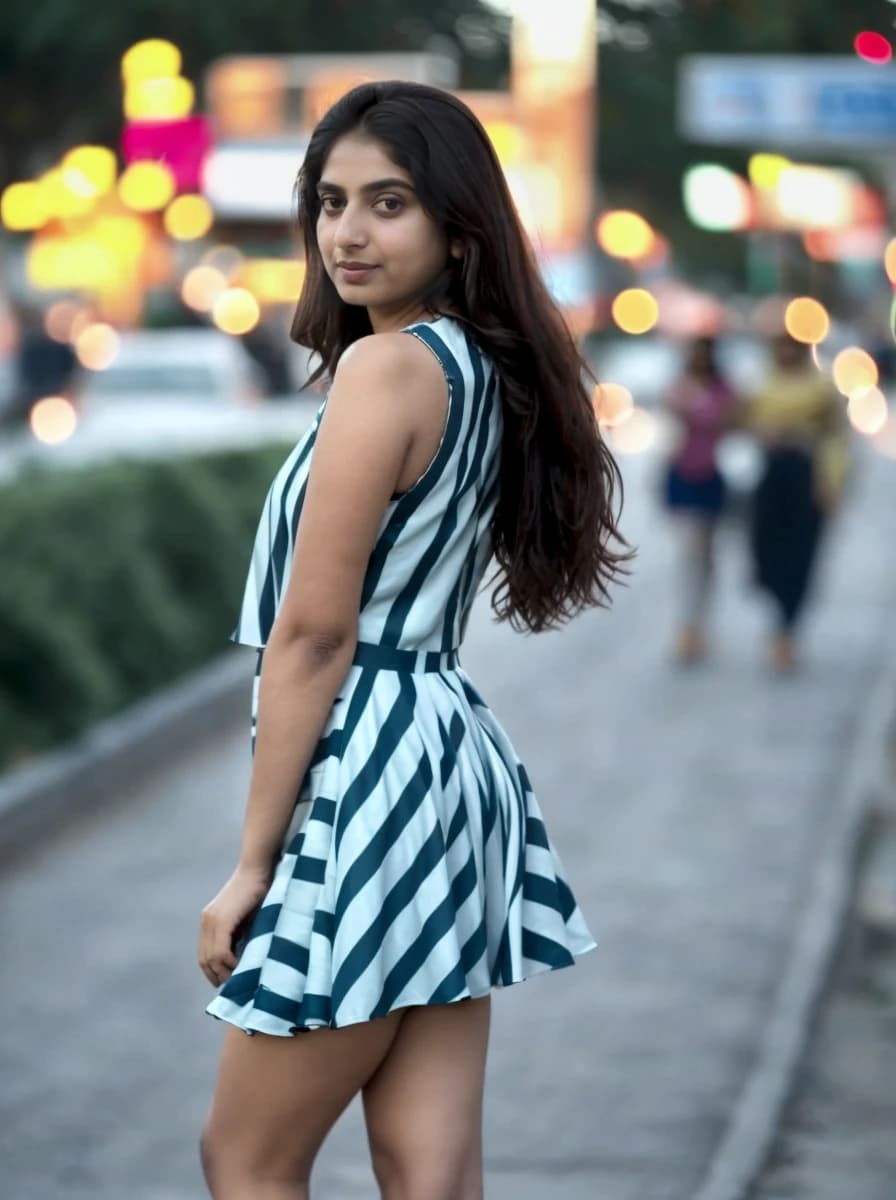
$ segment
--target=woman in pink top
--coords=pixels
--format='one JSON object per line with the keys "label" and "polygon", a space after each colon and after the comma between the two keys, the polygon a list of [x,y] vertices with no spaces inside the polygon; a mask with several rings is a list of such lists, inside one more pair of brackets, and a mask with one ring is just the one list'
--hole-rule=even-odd
{"label": "woman in pink top", "polygon": [[715,530],[726,501],[725,484],[717,462],[717,444],[730,425],[735,411],[736,396],[721,374],[717,365],[714,339],[704,336],[696,339],[691,345],[684,373],[667,395],[665,405],[679,426],[680,437],[666,470],[664,493],[665,506],[682,525],[685,550],[685,608],[676,648],[677,661],[688,664],[701,660],[706,654],[705,630],[713,571]]}

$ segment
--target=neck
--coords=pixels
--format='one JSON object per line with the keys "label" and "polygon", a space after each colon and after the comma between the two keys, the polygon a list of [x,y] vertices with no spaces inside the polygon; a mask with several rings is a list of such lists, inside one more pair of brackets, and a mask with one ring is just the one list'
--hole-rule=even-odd
{"label": "neck", "polygon": [[375,333],[397,331],[418,321],[432,319],[433,314],[422,306],[419,301],[415,300],[394,308],[384,309],[368,308],[368,314],[372,328]]}

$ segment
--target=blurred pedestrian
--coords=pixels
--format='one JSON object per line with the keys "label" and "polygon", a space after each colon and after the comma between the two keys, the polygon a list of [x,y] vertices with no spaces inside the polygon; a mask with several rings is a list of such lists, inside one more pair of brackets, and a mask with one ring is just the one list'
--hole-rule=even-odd
{"label": "blurred pedestrian", "polygon": [[12,415],[16,419],[26,421],[33,405],[40,399],[50,396],[62,396],[73,399],[79,374],[79,363],[72,346],[66,342],[60,342],[52,338],[45,328],[43,310],[35,303],[22,302],[17,306],[16,313],[19,330],[18,342],[15,350]]}
{"label": "blurred pedestrian", "polygon": [[594,945],[550,842],[526,773],[507,736],[458,663],[457,653],[475,595],[492,555],[497,567],[496,615],[534,633],[561,624],[581,608],[603,604],[622,565],[613,501],[619,475],[596,427],[579,353],[541,279],[488,136],[468,108],[448,93],[413,83],[364,83],[326,113],[310,140],[298,183],[308,271],[291,332],[318,353],[333,382],[316,420],[277,474],[264,506],[235,640],[258,647],[253,768],[238,867],[201,917],[199,959],[206,977],[220,989],[207,1011],[229,1023],[211,1112],[202,1137],[203,1170],[214,1198],[306,1198],[312,1162],[328,1129],[360,1090],[381,1195],[426,1200],[482,1197],[481,1114],[491,990],[569,964]]}
{"label": "blurred pedestrian", "polygon": [[773,366],[762,387],[744,402],[742,420],[758,439],[764,456],[761,474],[752,499],[750,539],[755,581],[774,601],[777,622],[771,644],[772,667],[785,673],[798,665],[796,634],[806,605],[825,525],[840,503],[849,461],[848,429],[843,402],[831,382],[814,366],[809,347],[782,333],[773,340]]}
{"label": "blurred pedestrian", "polygon": [[707,653],[707,626],[714,568],[715,533],[726,502],[725,482],[717,460],[718,443],[732,424],[737,398],[718,367],[715,338],[701,335],[690,344],[684,370],[665,398],[665,405],[678,427],[679,435],[664,476],[664,503],[680,527],[683,553],[683,613],[675,649],[676,660],[685,665],[701,661]]}

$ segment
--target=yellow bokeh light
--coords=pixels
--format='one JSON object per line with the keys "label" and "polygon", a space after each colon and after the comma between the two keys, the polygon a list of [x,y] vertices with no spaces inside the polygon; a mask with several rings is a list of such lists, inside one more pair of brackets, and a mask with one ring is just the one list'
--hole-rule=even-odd
{"label": "yellow bokeh light", "polygon": [[185,304],[199,312],[210,312],[219,296],[226,290],[228,281],[222,273],[213,267],[201,264],[187,272],[181,285],[181,295]]}
{"label": "yellow bokeh light", "polygon": [[882,391],[875,385],[854,391],[848,401],[847,410],[850,422],[858,432],[868,435],[874,435],[880,432],[887,423],[889,415],[887,400]]}
{"label": "yellow bokeh light", "polygon": [[164,212],[164,226],[169,235],[177,240],[184,241],[199,239],[208,232],[214,221],[214,213],[210,204],[202,195],[186,194],[175,198]]}
{"label": "yellow bokeh light", "polygon": [[888,242],[884,255],[884,262],[886,273],[891,283],[896,287],[896,236]]}
{"label": "yellow bokeh light", "polygon": [[649,254],[655,242],[655,233],[647,221],[637,213],[623,210],[605,213],[596,223],[596,235],[598,242],[605,252],[613,256],[628,259],[642,258]]}
{"label": "yellow bokeh light", "polygon": [[251,291],[261,303],[295,303],[299,296],[304,282],[306,266],[304,262],[291,260],[257,259],[246,261],[240,268],[237,279],[239,284]]}
{"label": "yellow bokeh light", "polygon": [[602,382],[595,388],[593,401],[596,416],[603,427],[613,428],[621,424],[629,418],[634,410],[634,402],[631,392],[624,386],[610,382]]}
{"label": "yellow bokeh light", "polygon": [[623,423],[608,431],[608,438],[614,451],[623,454],[635,455],[645,452],[654,442],[656,435],[656,420],[647,410],[635,406],[629,416]]}
{"label": "yellow bokeh light", "polygon": [[612,316],[618,327],[626,333],[635,334],[643,334],[655,326],[659,316],[659,307],[656,299],[648,290],[639,288],[629,288],[619,293],[614,300],[611,308]]}
{"label": "yellow bokeh light", "polygon": [[25,232],[40,229],[47,221],[51,215],[48,211],[44,192],[38,181],[12,183],[4,190],[0,199],[0,218],[7,229],[16,232]]}
{"label": "yellow bokeh light", "polygon": [[526,143],[525,135],[519,126],[512,122],[504,120],[494,120],[485,123],[484,127],[499,160],[502,165],[520,160],[524,154]]}
{"label": "yellow bokeh light", "polygon": [[187,116],[191,113],[195,100],[195,90],[191,82],[181,77],[145,79],[128,85],[124,99],[124,112],[128,120],[176,120]]}
{"label": "yellow bokeh light", "polygon": [[832,371],[835,384],[840,392],[848,396],[861,389],[874,387],[878,381],[878,370],[875,361],[865,350],[855,346],[844,349],[836,356],[832,365]]}
{"label": "yellow bokeh light", "polygon": [[50,445],[60,444],[72,436],[77,425],[77,415],[74,407],[69,400],[61,396],[47,396],[36,402],[32,407],[29,414],[29,426],[34,437],[42,443]]}
{"label": "yellow bokeh light", "polygon": [[260,317],[260,310],[257,300],[247,289],[238,287],[229,287],[215,301],[212,311],[212,317],[216,326],[224,332],[235,335],[245,334],[255,327]]}
{"label": "yellow bokeh light", "polygon": [[118,272],[118,263],[106,247],[92,237],[40,237],[33,240],[26,250],[25,266],[27,278],[33,286],[41,290],[84,289],[96,289],[114,285]]}
{"label": "yellow bokeh light", "polygon": [[41,188],[46,210],[51,217],[68,219],[86,216],[95,206],[97,194],[83,174],[76,169],[57,167],[43,174],[38,181]]}
{"label": "yellow bokeh light", "polygon": [[138,212],[153,212],[163,208],[171,201],[176,189],[176,183],[170,169],[162,163],[153,161],[139,161],[130,165],[125,171],[119,181],[118,189],[120,198],[126,206]]}
{"label": "yellow bokeh light", "polygon": [[117,171],[116,155],[106,147],[95,145],[83,145],[72,149],[62,159],[62,168],[64,172],[75,171],[88,182],[94,195],[105,195],[114,187]]}
{"label": "yellow bokeh light", "polygon": [[67,300],[59,300],[50,305],[46,312],[44,319],[44,326],[47,333],[52,339],[61,343],[68,343],[72,338],[72,330],[75,319],[82,311],[80,307],[75,301]]}
{"label": "yellow bokeh light", "polygon": [[758,153],[751,156],[748,163],[748,174],[751,181],[757,188],[773,190],[777,186],[783,171],[788,168],[791,164],[787,158],[777,154],[767,153]]}
{"label": "yellow bokeh light", "polygon": [[177,76],[180,72],[182,60],[181,52],[172,42],[162,39],[146,39],[131,46],[122,57],[121,64],[122,77],[127,85],[146,79],[160,78]]}
{"label": "yellow bokeh light", "polygon": [[784,322],[787,332],[796,340],[803,343],[815,345],[824,340],[830,329],[830,319],[824,306],[810,297],[799,297],[789,303],[785,311]]}
{"label": "yellow bokeh light", "polygon": [[103,323],[94,323],[87,326],[78,336],[75,342],[75,352],[82,365],[89,369],[96,371],[103,370],[113,362],[117,354],[120,343],[119,335],[110,325]]}

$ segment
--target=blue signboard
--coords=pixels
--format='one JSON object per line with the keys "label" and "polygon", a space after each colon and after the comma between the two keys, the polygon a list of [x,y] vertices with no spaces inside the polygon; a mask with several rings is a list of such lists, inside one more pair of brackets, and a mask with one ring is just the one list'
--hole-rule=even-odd
{"label": "blue signboard", "polygon": [[763,144],[784,147],[856,147],[896,148],[896,66],[875,66],[853,57],[815,57],[698,55],[686,57],[679,66],[678,121],[680,132],[688,139],[702,142]]}

